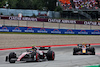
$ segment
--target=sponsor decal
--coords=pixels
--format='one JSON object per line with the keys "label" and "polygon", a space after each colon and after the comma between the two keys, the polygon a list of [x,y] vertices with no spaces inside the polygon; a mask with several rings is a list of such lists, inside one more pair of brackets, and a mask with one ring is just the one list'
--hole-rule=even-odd
{"label": "sponsor decal", "polygon": [[75,24],[76,24],[76,20],[68,20],[56,19],[48,19],[48,22],[52,22],[63,23]]}
{"label": "sponsor decal", "polygon": [[25,32],[30,32],[34,33],[34,30],[25,30]]}
{"label": "sponsor decal", "polygon": [[[85,35],[91,34],[96,35],[96,34],[100,35],[100,30],[79,30],[65,29],[50,29],[42,28],[38,29],[40,28],[28,27],[22,27],[24,28],[20,27],[1,27],[0,30],[0,32],[28,32],[35,33],[33,32],[42,33],[49,33],[60,34],[87,34]],[[35,28],[36,30],[37,31],[34,30]],[[65,33],[62,33],[63,32]],[[76,33],[76,32],[77,32],[78,33]]]}
{"label": "sponsor decal", "polygon": [[74,20],[62,20],[62,23],[67,23],[72,24],[76,24],[76,21]]}
{"label": "sponsor decal", "polygon": [[9,16],[9,20],[21,20],[21,17],[11,16]]}
{"label": "sponsor decal", "polygon": [[29,29],[28,27],[26,31],[25,29],[25,32],[30,32],[34,33],[34,31],[30,26]]}
{"label": "sponsor decal", "polygon": [[49,31],[47,31],[43,28],[42,28],[36,32],[41,33],[47,33]]}
{"label": "sponsor decal", "polygon": [[[90,25],[96,25],[100,26],[100,22],[86,21],[82,21],[70,20],[56,19],[48,19],[34,18],[28,17],[24,17],[10,16],[0,16],[0,19],[6,19],[13,20],[17,20],[30,21],[36,21],[49,22],[60,23],[73,24],[77,24]],[[100,19],[99,17],[98,19]]]}
{"label": "sponsor decal", "polygon": [[70,29],[69,29],[64,33],[67,34],[75,34],[75,32],[74,32]]}
{"label": "sponsor decal", "polygon": [[55,22],[60,23],[61,21],[61,19],[48,19],[48,22]]}
{"label": "sponsor decal", "polygon": [[21,31],[19,27],[15,27],[15,29],[11,31],[14,32],[22,32],[22,29]]}
{"label": "sponsor decal", "polygon": [[89,33],[84,30],[80,30],[82,31],[78,32],[78,34],[87,34]]}
{"label": "sponsor decal", "polygon": [[0,32],[8,32],[10,31],[6,28],[8,27],[2,27],[2,29],[0,29]]}
{"label": "sponsor decal", "polygon": [[33,18],[27,17],[19,17],[15,16],[11,16],[10,15],[9,20],[18,20],[29,21],[37,21],[37,18]]}
{"label": "sponsor decal", "polygon": [[84,25],[97,25],[97,22],[88,21],[84,21]]}
{"label": "sponsor decal", "polygon": [[22,20],[27,21],[37,21],[37,18],[33,18],[27,17],[22,17]]}
{"label": "sponsor decal", "polygon": [[90,33],[92,34],[100,34],[100,31],[98,30],[93,30],[95,31]]}
{"label": "sponsor decal", "polygon": [[57,29],[53,29],[55,30],[51,31],[51,33],[55,33],[62,34],[60,33],[62,32]]}

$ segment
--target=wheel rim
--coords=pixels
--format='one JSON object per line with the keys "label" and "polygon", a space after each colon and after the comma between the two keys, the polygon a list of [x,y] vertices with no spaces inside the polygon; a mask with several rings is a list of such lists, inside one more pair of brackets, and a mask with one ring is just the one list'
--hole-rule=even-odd
{"label": "wheel rim", "polygon": [[54,52],[52,52],[52,60],[54,60],[55,56]]}

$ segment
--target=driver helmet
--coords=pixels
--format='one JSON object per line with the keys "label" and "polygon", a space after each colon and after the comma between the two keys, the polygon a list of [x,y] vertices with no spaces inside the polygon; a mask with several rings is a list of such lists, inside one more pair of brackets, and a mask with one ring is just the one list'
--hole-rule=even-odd
{"label": "driver helmet", "polygon": [[35,48],[33,44],[32,47],[33,51]]}
{"label": "driver helmet", "polygon": [[87,45],[83,42],[83,44],[81,45],[85,46]]}

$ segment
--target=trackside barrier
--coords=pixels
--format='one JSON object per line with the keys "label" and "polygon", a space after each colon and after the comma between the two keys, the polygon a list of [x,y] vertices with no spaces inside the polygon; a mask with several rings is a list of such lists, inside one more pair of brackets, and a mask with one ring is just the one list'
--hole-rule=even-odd
{"label": "trackside barrier", "polygon": [[43,28],[29,27],[12,27],[2,26],[4,27],[0,27],[0,32],[20,32],[33,33],[42,33],[55,34],[77,34],[90,35],[100,35],[100,30],[80,30],[76,29],[78,30],[74,29],[76,30],[72,29],[57,29],[47,28]]}
{"label": "trackside barrier", "polygon": [[0,19],[13,20],[26,21],[33,21],[46,22],[55,23],[59,23],[72,24],[76,24],[89,25],[100,26],[100,22],[98,21],[99,22],[95,21],[81,21],[73,20],[69,20],[65,19],[67,20],[63,19],[54,19],[40,18],[36,18],[28,17],[24,17],[10,16],[0,16]]}

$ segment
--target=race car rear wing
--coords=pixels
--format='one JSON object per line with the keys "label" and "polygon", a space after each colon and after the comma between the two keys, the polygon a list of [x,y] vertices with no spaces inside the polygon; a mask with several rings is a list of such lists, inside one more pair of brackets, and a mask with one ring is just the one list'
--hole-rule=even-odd
{"label": "race car rear wing", "polygon": [[[41,50],[51,50],[51,47],[36,47],[36,49]],[[26,49],[27,52],[34,51],[31,49]]]}
{"label": "race car rear wing", "polygon": [[39,50],[51,50],[51,47],[39,47]]}
{"label": "race car rear wing", "polygon": [[[82,44],[77,44],[78,47],[82,47]],[[90,47],[90,44],[86,44],[86,47]]]}

